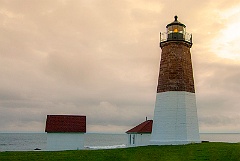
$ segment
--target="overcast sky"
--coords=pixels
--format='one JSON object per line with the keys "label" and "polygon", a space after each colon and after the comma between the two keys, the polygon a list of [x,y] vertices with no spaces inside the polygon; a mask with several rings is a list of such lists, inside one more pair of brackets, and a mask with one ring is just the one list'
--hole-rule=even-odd
{"label": "overcast sky", "polygon": [[195,83],[200,132],[240,132],[240,47],[239,43],[240,37],[240,0],[203,0],[199,1],[185,0],[120,0],[22,0],[0,0],[0,128],[0,132],[30,131],[43,132],[45,127],[46,114],[64,114],[87,115],[87,132],[123,132],[144,121],[146,116],[152,120],[155,103],[161,49],[159,47],[159,32],[164,32],[166,25],[174,20],[173,16],[178,15],[178,20],[187,26],[187,32],[193,33],[193,45],[191,49]]}

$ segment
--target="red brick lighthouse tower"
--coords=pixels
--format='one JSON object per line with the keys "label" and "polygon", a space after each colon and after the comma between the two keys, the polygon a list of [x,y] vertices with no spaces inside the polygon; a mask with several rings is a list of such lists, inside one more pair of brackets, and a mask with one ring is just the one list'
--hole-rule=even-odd
{"label": "red brick lighthouse tower", "polygon": [[175,20],[171,23],[166,26],[167,29],[167,33],[160,33],[160,46],[162,50],[161,57],[159,77],[158,82],[156,99],[154,115],[153,126],[151,137],[150,144],[155,145],[185,144],[196,142],[200,142],[199,133],[197,112],[196,103],[194,83],[192,66],[190,49],[192,45],[192,35],[187,33],[186,32],[186,26],[178,21],[178,17],[175,15]]}

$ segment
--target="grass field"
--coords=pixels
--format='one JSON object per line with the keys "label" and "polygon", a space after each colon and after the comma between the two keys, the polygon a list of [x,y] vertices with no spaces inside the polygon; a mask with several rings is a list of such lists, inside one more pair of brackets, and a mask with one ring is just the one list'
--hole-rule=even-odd
{"label": "grass field", "polygon": [[52,152],[42,151],[16,152],[0,152],[0,161],[46,161],[60,160],[75,161],[179,161],[196,160],[203,161],[207,160],[216,161],[240,161],[240,143],[203,143],[199,144],[195,144],[172,146],[150,146],[130,148],[115,149],[103,150],[89,150],[67,151]]}

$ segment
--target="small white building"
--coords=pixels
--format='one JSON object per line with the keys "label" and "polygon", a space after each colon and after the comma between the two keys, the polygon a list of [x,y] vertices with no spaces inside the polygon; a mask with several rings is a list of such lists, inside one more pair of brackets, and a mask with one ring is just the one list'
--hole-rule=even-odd
{"label": "small white building", "polygon": [[86,132],[86,116],[72,115],[47,115],[46,125],[45,132],[47,132],[47,150],[51,151],[70,150],[76,150],[83,149],[84,147],[84,135]]}
{"label": "small white building", "polygon": [[128,142],[127,146],[129,147],[138,146],[145,146],[149,145],[151,136],[153,120],[146,120],[146,121],[129,130],[126,132],[128,135]]}

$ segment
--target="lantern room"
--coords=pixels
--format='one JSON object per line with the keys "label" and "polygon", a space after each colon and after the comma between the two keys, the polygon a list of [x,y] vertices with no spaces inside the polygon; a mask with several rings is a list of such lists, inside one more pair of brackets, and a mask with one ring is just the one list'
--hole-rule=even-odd
{"label": "lantern room", "polygon": [[185,40],[186,28],[186,26],[177,20],[179,18],[176,16],[174,17],[175,19],[176,20],[166,26],[167,30],[167,40]]}
{"label": "lantern room", "polygon": [[175,15],[175,20],[171,23],[166,26],[167,31],[165,32],[161,32],[160,35],[160,46],[161,48],[161,43],[164,43],[170,41],[184,41],[189,43],[192,44],[192,34],[186,32],[186,26],[182,23],[178,21],[178,17],[176,16]]}

